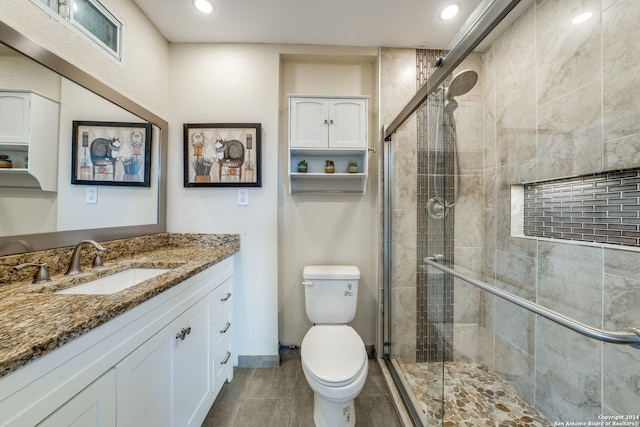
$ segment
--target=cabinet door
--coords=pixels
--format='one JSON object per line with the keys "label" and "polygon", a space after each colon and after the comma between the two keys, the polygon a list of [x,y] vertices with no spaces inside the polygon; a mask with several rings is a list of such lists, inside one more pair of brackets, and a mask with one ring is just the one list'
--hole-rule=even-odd
{"label": "cabinet door", "polygon": [[86,427],[95,426],[110,427],[116,425],[116,373],[114,369],[111,369],[74,397],[39,424],[38,427],[59,427],[63,426],[76,427]]}
{"label": "cabinet door", "polygon": [[212,390],[208,351],[209,341],[209,299],[205,298],[182,314],[123,360],[117,365],[118,385],[118,426],[169,426],[182,427],[200,424],[208,412],[210,404],[206,399],[211,396]]}
{"label": "cabinet door", "polygon": [[308,98],[291,98],[290,109],[290,144],[292,148],[326,148],[328,145],[328,134],[329,130],[328,125],[329,118],[328,101],[324,99]]}
{"label": "cabinet door", "polygon": [[0,143],[20,143],[27,144],[29,140],[30,104],[30,95],[26,93],[20,93],[0,92]]}
{"label": "cabinet door", "polygon": [[175,338],[175,332],[171,337],[171,330],[167,327],[151,338],[123,360],[116,366],[117,374],[117,402],[118,408],[117,419],[119,427],[155,426],[154,427],[170,426],[172,417],[171,382],[171,354]]}
{"label": "cabinet door", "polygon": [[[212,392],[212,385],[209,360],[209,303],[208,299],[197,304],[180,317],[174,328],[173,359],[173,388],[174,426],[199,426],[210,408],[207,404],[208,398]],[[180,338],[184,332],[184,339]]]}
{"label": "cabinet door", "polygon": [[330,120],[329,129],[329,148],[359,148],[366,149],[367,145],[367,124],[366,99],[336,99],[330,101],[329,110],[329,116]]}

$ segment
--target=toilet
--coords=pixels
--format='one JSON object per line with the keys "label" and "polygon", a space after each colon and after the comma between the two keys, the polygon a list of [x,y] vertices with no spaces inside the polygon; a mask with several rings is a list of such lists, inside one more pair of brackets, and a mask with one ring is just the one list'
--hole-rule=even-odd
{"label": "toilet", "polygon": [[353,427],[356,422],[354,399],[361,391],[368,375],[368,357],[363,341],[356,331],[347,324],[355,317],[357,305],[358,281],[360,277],[360,270],[354,266],[320,265],[305,267],[303,271],[303,282],[305,293],[305,304],[307,317],[314,324],[304,336],[301,346],[301,361],[304,374],[309,385],[314,393],[314,422],[317,427]]}

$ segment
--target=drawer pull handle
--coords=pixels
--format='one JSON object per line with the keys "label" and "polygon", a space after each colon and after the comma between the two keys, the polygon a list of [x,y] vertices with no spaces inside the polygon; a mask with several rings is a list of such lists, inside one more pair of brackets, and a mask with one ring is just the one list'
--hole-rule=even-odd
{"label": "drawer pull handle", "polygon": [[220,299],[221,302],[225,302],[230,299],[232,295],[231,293],[227,293],[225,298]]}
{"label": "drawer pull handle", "polygon": [[231,355],[232,354],[228,351],[226,354],[225,358],[222,360],[220,364],[223,365],[227,363]]}
{"label": "drawer pull handle", "polygon": [[224,328],[221,330],[220,331],[221,334],[226,333],[229,329],[231,325],[230,322],[227,322]]}
{"label": "drawer pull handle", "polygon": [[191,330],[191,327],[186,327],[188,328],[183,328],[180,332],[176,334],[176,339],[184,340],[186,336],[190,334]]}

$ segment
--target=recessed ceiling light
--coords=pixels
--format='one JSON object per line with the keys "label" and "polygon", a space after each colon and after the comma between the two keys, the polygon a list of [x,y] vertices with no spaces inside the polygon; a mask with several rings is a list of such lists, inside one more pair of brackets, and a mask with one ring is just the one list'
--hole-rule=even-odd
{"label": "recessed ceiling light", "polygon": [[447,6],[440,12],[439,16],[441,20],[449,20],[453,18],[457,15],[460,10],[460,5],[457,3],[452,3]]}
{"label": "recessed ceiling light", "polygon": [[193,0],[193,4],[196,8],[199,11],[206,14],[210,14],[213,10],[213,4],[208,0]]}
{"label": "recessed ceiling light", "polygon": [[590,18],[594,14],[591,12],[585,12],[576,16],[572,21],[573,24],[578,24],[584,22]]}

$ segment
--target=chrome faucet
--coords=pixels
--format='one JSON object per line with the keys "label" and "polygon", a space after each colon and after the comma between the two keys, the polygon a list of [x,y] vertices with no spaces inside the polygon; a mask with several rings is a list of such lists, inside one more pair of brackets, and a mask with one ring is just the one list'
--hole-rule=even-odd
{"label": "chrome faucet", "polygon": [[106,252],[110,252],[110,249],[103,246],[97,242],[92,240],[84,240],[78,243],[73,252],[70,263],[65,275],[74,275],[79,274],[83,272],[80,265],[80,257],[81,249],[84,244],[90,244],[94,246],[98,251],[94,260],[93,267],[96,268],[103,267],[103,264],[101,255]]}

